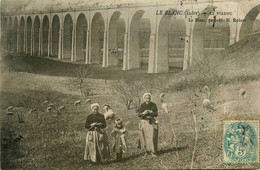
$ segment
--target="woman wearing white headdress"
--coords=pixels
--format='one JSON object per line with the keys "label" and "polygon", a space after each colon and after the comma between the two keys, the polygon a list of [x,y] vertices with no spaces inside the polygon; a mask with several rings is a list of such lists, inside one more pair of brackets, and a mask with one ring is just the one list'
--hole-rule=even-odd
{"label": "woman wearing white headdress", "polygon": [[107,136],[105,131],[104,128],[106,128],[106,122],[104,116],[104,115],[99,113],[99,107],[100,107],[98,103],[94,103],[91,105],[91,109],[93,112],[89,115],[88,115],[86,120],[85,127],[87,130],[86,140],[86,144],[84,156],[84,160],[88,160],[92,162],[92,163],[96,163],[108,158],[109,158],[109,152]]}
{"label": "woman wearing white headdress", "polygon": [[140,135],[140,147],[144,146],[146,150],[146,154],[150,154],[154,157],[157,151],[158,133],[158,123],[155,119],[158,115],[158,111],[157,107],[155,103],[151,102],[151,94],[149,93],[145,93],[143,96],[144,103],[141,104],[139,109],[138,110],[138,115],[141,119],[141,121],[139,125],[139,128],[141,132]]}

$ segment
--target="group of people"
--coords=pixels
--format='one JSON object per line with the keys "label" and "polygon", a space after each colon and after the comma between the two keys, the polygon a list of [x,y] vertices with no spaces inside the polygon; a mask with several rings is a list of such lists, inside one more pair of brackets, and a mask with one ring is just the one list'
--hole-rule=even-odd
{"label": "group of people", "polygon": [[[107,159],[109,159],[110,155],[108,139],[107,133],[106,133],[105,129],[107,125],[106,120],[103,114],[99,113],[99,109],[100,107],[98,103],[93,103],[91,106],[92,113],[88,115],[86,120],[85,127],[87,130],[86,139],[86,143],[84,156],[84,160],[88,160],[93,163],[97,163]],[[156,156],[158,139],[158,121],[154,118],[158,116],[158,111],[157,107],[155,103],[151,102],[151,94],[146,92],[143,96],[144,103],[142,103],[137,111],[138,116],[141,120],[139,123],[140,136],[138,144],[139,148],[145,148],[146,150],[145,156],[146,155]],[[116,159],[122,159],[123,154],[127,149],[126,141],[125,140],[125,135],[128,133],[123,125],[123,122],[121,118],[115,118],[115,125],[110,135],[115,139],[114,141],[113,150],[116,154]]]}

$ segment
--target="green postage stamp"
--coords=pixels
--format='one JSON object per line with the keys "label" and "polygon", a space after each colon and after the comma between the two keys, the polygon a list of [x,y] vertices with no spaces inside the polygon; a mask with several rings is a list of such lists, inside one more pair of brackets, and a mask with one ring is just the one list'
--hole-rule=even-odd
{"label": "green postage stamp", "polygon": [[226,163],[258,163],[259,161],[259,121],[257,120],[255,121],[223,121],[223,162]]}

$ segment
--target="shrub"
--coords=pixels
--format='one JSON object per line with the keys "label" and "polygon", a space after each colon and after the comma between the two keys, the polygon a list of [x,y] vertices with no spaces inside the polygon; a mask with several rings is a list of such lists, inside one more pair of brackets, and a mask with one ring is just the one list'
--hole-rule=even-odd
{"label": "shrub", "polygon": [[84,66],[80,65],[80,66],[75,68],[74,70],[73,68],[72,74],[72,78],[70,80],[70,85],[74,88],[75,86],[78,87],[81,97],[84,93],[84,95],[88,95],[91,90],[90,89],[88,86],[83,86],[84,82],[85,79],[92,76],[91,75],[91,74],[88,68]]}
{"label": "shrub", "polygon": [[162,89],[163,89],[162,82],[160,81],[153,81],[154,79],[154,77],[149,77],[151,78],[134,79],[124,80],[120,80],[112,81],[110,85],[112,89],[118,96],[121,103],[125,105],[127,110],[129,108],[128,104],[128,100],[133,100],[136,105],[135,107],[138,108],[141,103],[141,101],[143,94],[147,92],[154,93]]}

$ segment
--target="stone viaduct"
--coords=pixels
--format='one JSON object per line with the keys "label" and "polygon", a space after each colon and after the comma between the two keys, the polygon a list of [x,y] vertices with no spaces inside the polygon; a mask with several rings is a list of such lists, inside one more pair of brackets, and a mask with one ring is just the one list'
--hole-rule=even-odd
{"label": "stone viaduct", "polygon": [[[8,53],[28,54],[35,56],[56,57],[60,60],[68,60],[72,62],[81,61],[87,64],[99,64],[103,67],[120,66],[123,70],[140,69],[141,65],[140,48],[143,44],[139,41],[148,41],[147,52],[147,73],[167,73],[169,70],[169,38],[170,22],[180,21],[174,24],[178,26],[183,33],[178,38],[182,40],[181,51],[182,55],[181,64],[183,70],[187,69],[198,57],[204,56],[205,50],[205,28],[210,18],[226,24],[227,28],[227,46],[233,44],[252,32],[253,25],[260,11],[260,0],[193,0],[161,1],[146,3],[121,3],[117,3],[110,3],[100,2],[81,4],[68,4],[67,8],[59,4],[46,6],[35,9],[29,9],[21,11],[2,13],[1,20],[2,50]],[[146,24],[148,36],[142,40],[139,33],[142,28],[140,27],[141,19],[145,14],[148,25]],[[219,24],[213,21],[211,24]]]}

